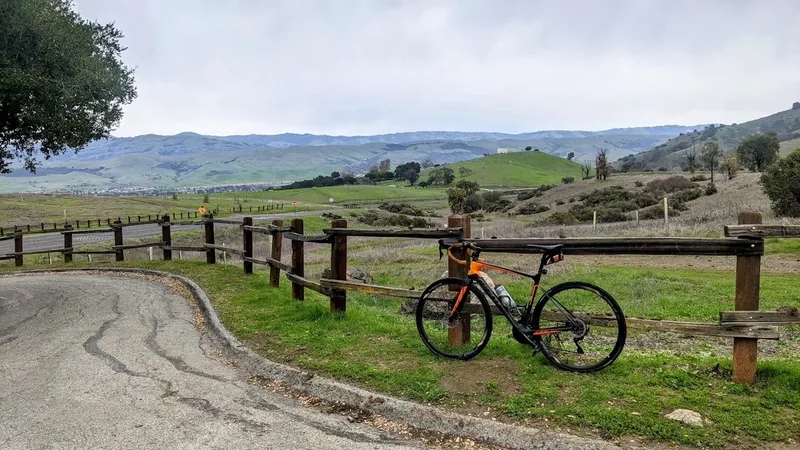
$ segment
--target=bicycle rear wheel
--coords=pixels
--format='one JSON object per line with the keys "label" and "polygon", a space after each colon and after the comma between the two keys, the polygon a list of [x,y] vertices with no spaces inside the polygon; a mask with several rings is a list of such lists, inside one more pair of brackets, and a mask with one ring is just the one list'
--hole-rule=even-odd
{"label": "bicycle rear wheel", "polygon": [[608,367],[620,354],[624,346],[627,332],[625,319],[622,310],[612,296],[600,288],[591,284],[582,282],[569,282],[560,284],[545,292],[535,308],[531,320],[536,340],[544,356],[555,365],[562,369],[577,372],[593,372]]}
{"label": "bicycle rear wheel", "polygon": [[460,312],[454,320],[449,319],[460,290],[463,286],[464,280],[459,278],[444,278],[431,284],[421,295],[416,311],[416,322],[418,331],[422,340],[429,350],[436,355],[444,358],[466,360],[473,358],[487,345],[492,332],[492,319],[490,306],[484,295],[472,284],[465,293],[460,306]]}

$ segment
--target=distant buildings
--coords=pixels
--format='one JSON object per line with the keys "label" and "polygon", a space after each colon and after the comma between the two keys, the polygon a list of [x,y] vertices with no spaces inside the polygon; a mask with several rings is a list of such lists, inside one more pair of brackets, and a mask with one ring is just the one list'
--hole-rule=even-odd
{"label": "distant buildings", "polygon": [[509,149],[507,148],[497,148],[497,154],[504,154],[509,153]]}

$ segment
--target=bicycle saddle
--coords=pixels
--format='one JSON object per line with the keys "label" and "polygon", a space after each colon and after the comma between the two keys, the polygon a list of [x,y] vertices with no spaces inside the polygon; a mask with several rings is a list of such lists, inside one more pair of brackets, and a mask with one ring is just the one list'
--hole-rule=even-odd
{"label": "bicycle saddle", "polygon": [[535,249],[540,251],[546,254],[556,254],[560,253],[563,247],[563,244],[550,245],[528,244],[527,247]]}

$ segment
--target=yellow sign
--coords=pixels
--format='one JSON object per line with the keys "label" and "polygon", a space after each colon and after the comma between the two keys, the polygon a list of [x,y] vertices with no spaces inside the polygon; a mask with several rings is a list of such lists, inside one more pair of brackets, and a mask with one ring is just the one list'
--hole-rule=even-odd
{"label": "yellow sign", "polygon": [[198,210],[198,211],[201,215],[205,215],[207,211],[205,207],[201,205],[201,206]]}

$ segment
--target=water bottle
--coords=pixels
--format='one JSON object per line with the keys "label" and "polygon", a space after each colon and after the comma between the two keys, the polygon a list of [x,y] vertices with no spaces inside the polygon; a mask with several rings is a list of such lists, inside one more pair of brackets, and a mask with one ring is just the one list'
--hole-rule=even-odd
{"label": "water bottle", "polygon": [[501,303],[508,309],[513,310],[516,308],[516,303],[505,288],[503,285],[497,284],[495,288],[495,291],[499,298]]}

